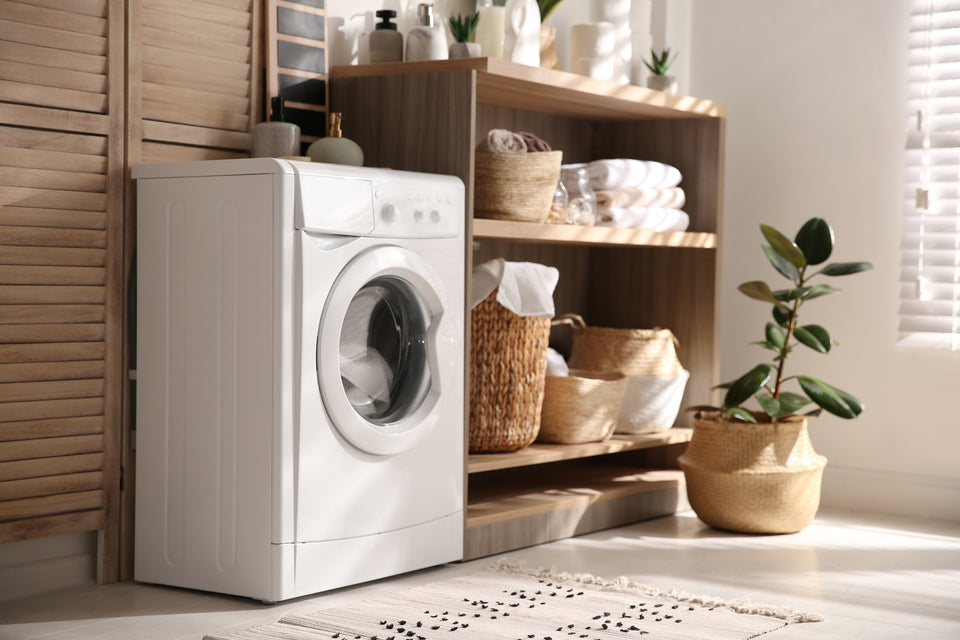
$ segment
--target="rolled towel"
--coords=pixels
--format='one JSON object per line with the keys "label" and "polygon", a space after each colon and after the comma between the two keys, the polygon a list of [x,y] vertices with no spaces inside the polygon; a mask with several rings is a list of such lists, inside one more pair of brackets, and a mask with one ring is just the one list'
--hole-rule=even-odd
{"label": "rolled towel", "polygon": [[669,187],[660,189],[623,189],[601,190],[596,192],[598,209],[606,209],[615,207],[658,206],[670,208],[682,208],[685,203],[685,193],[681,187]]}
{"label": "rolled towel", "polygon": [[677,186],[681,180],[681,174],[675,167],[654,161],[645,161],[633,159],[608,159],[589,162],[586,166],[593,190],[607,190],[621,188],[665,188]]}
{"label": "rolled towel", "polygon": [[477,151],[489,153],[524,153],[528,150],[524,139],[521,135],[505,129],[492,129],[488,131],[487,135],[477,146]]}
{"label": "rolled towel", "polygon": [[664,232],[683,231],[689,227],[689,215],[681,210],[662,207],[615,207],[598,211],[597,225],[619,228],[641,229]]}
{"label": "rolled towel", "polygon": [[517,133],[525,142],[528,152],[547,152],[552,151],[551,145],[544,140],[532,133],[522,131]]}

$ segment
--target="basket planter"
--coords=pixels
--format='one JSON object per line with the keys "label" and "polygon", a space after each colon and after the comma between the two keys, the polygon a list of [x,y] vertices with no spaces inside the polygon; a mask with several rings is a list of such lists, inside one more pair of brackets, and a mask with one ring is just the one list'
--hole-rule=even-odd
{"label": "basket planter", "polygon": [[562,158],[562,151],[507,153],[476,153],[474,175],[474,209],[476,217],[542,223],[549,215],[559,177]]}
{"label": "basket planter", "polygon": [[699,518],[712,527],[736,532],[777,534],[798,532],[809,524],[819,508],[822,473],[827,459],[815,452],[809,438],[806,418],[795,418],[779,422],[754,424],[709,417],[698,416],[694,421],[693,436],[679,462],[685,476],[689,502]]}
{"label": "basket planter", "polygon": [[577,444],[602,441],[611,437],[617,425],[618,414],[624,394],[626,379],[622,373],[603,373],[572,370],[569,376],[546,376],[540,430],[537,441],[564,444]]}

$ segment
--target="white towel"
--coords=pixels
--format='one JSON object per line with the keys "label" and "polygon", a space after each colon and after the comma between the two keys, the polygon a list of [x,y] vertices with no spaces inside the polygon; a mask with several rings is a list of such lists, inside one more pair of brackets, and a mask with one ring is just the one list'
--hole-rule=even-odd
{"label": "white towel", "polygon": [[670,187],[658,189],[623,189],[601,190],[596,192],[598,208],[603,209],[618,207],[655,206],[681,209],[685,203],[685,193],[681,187]]}
{"label": "white towel", "polygon": [[536,263],[522,262],[510,262],[499,257],[474,267],[471,284],[471,310],[478,305],[496,288],[497,302],[519,316],[534,316],[542,318],[552,318],[555,312],[553,294],[559,279],[559,272],[556,268]]}
{"label": "white towel", "polygon": [[586,165],[592,188],[596,190],[605,190],[621,188],[662,188],[675,187],[680,183],[682,176],[677,168],[660,162],[631,159],[607,159],[590,162]]}
{"label": "white towel", "polygon": [[662,207],[615,207],[599,210],[596,225],[620,228],[642,229],[665,232],[683,231],[689,227],[689,215],[682,210]]}
{"label": "white towel", "polygon": [[546,374],[550,376],[556,376],[561,377],[569,375],[569,371],[568,366],[563,356],[558,352],[552,348],[548,348],[547,353],[547,365]]}

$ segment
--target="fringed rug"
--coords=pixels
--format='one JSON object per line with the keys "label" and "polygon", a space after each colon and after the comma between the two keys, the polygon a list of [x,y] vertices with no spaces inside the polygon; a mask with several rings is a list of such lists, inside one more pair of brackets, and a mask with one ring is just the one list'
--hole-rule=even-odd
{"label": "fringed rug", "polygon": [[751,604],[747,601],[726,601],[649,587],[621,578],[611,582],[585,574],[567,574],[544,570],[530,570],[503,562],[489,571],[402,590],[396,594],[305,615],[290,615],[273,624],[253,627],[226,635],[206,635],[206,640],[476,640],[497,638],[524,640],[624,640],[642,636],[660,640],[706,640],[749,639],[783,628],[789,623],[822,621],[821,617],[792,610]]}

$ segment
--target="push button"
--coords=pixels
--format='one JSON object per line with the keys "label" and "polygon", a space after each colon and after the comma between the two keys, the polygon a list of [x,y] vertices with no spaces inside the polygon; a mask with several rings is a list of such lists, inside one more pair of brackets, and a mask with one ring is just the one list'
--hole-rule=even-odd
{"label": "push button", "polygon": [[381,219],[385,222],[390,223],[394,222],[397,216],[397,212],[395,206],[390,203],[385,203],[381,208]]}

